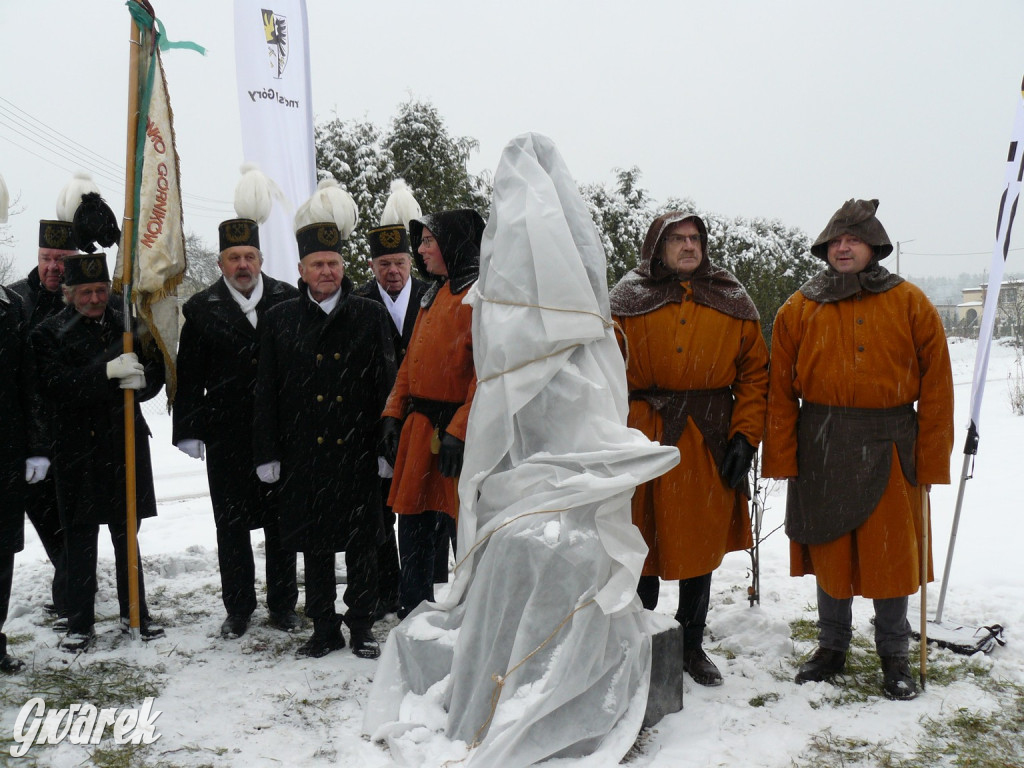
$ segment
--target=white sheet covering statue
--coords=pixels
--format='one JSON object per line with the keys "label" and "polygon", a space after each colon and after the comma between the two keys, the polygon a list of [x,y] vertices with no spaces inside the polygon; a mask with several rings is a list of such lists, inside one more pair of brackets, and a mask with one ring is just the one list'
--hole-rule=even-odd
{"label": "white sheet covering statue", "polygon": [[635,590],[647,549],[629,514],[634,487],[665,472],[679,461],[677,448],[659,446],[626,425],[627,393],[623,361],[610,324],[603,248],[589,212],[554,144],[545,136],[525,133],[506,146],[495,175],[493,206],[483,238],[480,277],[467,299],[473,306],[474,355],[479,384],[470,416],[464,467],[460,482],[459,550],[454,581],[444,601],[422,604],[388,637],[368,702],[363,730],[387,742],[399,765],[426,765],[451,758],[466,766],[517,768],[556,758],[589,756],[586,765],[617,764],[636,740],[645,710],[650,676],[651,640]]}

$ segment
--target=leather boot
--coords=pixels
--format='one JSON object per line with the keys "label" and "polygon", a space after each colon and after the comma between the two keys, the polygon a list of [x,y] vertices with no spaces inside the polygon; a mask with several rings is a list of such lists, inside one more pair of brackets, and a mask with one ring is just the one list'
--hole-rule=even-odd
{"label": "leather boot", "polygon": [[233,639],[238,638],[245,634],[248,628],[251,616],[247,615],[229,614],[222,624],[220,630],[220,636],[224,639]]}
{"label": "leather boot", "polygon": [[684,668],[696,683],[706,686],[717,686],[723,683],[721,674],[716,666],[707,655],[701,646],[694,646],[691,651],[684,648]]}
{"label": "leather boot", "polygon": [[806,682],[818,682],[827,680],[840,673],[845,669],[846,651],[842,651],[818,647],[809,659],[801,665],[795,678],[796,684],[802,684]]}
{"label": "leather boot", "polygon": [[288,633],[292,633],[300,629],[303,622],[295,610],[285,610],[283,611],[271,611],[269,614],[269,621],[270,625],[280,630]]}
{"label": "leather boot", "polygon": [[350,630],[352,651],[358,657],[366,659],[377,659],[380,655],[380,647],[370,628],[354,628]]}
{"label": "leather boot", "polygon": [[22,670],[25,666],[24,662],[10,655],[6,653],[0,654],[0,672],[7,674],[13,674]]}
{"label": "leather boot", "polygon": [[917,686],[912,675],[908,657],[904,656],[882,656],[881,661],[883,676],[883,688],[886,697],[892,700],[909,700],[915,698],[918,694]]}

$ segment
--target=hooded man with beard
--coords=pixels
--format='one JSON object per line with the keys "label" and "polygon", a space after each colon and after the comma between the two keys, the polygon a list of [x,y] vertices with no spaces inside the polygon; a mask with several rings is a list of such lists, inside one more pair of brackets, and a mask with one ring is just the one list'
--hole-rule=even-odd
{"label": "hooded man with beard", "polygon": [[662,215],[653,222],[644,241],[640,266],[629,272],[609,294],[612,312],[622,331],[630,404],[628,424],[660,444],[679,447],[681,461],[674,469],[638,487],[632,503],[633,522],[640,528],[650,551],[637,589],[646,609],[657,606],[661,578],[679,580],[679,603],[675,617],[683,627],[684,667],[698,684],[713,686],[722,684],[721,673],[701,647],[710,598],[711,575],[727,553],[751,547],[747,476],[754,452],[762,436],[766,400],[768,355],[754,304],[733,274],[712,264],[707,254],[707,225],[694,213],[676,211]]}
{"label": "hooded man with beard", "polygon": [[796,675],[796,683],[826,680],[843,671],[852,635],[852,599],[855,594],[874,599],[875,644],[882,663],[884,693],[890,699],[911,699],[918,693],[909,666],[908,596],[920,587],[922,556],[931,564],[931,553],[920,551],[924,495],[933,483],[949,483],[953,430],[953,395],[950,359],[940,316],[921,290],[879,264],[894,249],[876,213],[879,201],[850,199],[833,216],[810,250],[828,265],[790,297],[777,314],[774,324],[768,411],[762,472],[765,476],[789,480],[785,529],[791,540],[791,574],[817,576],[819,647]]}
{"label": "hooded man with beard", "polygon": [[410,344],[383,413],[384,455],[395,471],[388,502],[398,517],[398,533],[401,562],[400,615],[402,619],[424,600],[432,601],[436,527],[446,525],[454,541],[455,521],[458,511],[457,484],[462,465],[468,417],[476,384],[472,344],[472,309],[463,303],[464,294],[477,279],[484,220],[475,210],[463,209],[425,215],[408,222],[411,244],[420,272],[434,281],[423,297]]}

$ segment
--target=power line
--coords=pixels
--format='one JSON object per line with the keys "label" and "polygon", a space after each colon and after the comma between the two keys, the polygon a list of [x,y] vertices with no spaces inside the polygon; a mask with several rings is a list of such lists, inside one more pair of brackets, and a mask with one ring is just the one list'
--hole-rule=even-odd
{"label": "power line", "polygon": [[27,120],[12,113],[0,105],[0,112],[5,111],[13,118],[24,124],[33,124],[47,133],[58,138],[58,142],[73,145],[88,154],[93,156],[95,160],[106,165],[110,171],[123,175],[123,166],[112,162],[85,146],[62,133],[50,127],[45,123],[26,112],[9,100],[0,95],[0,102],[6,103],[20,114],[26,116]]}
{"label": "power line", "polygon": [[[117,164],[44,123],[1,95],[0,100],[27,117],[28,121],[0,105],[0,124],[64,162],[69,162],[83,168],[123,189],[124,179],[123,166]],[[182,203],[191,211],[207,211],[220,216],[233,214],[233,204],[227,201],[182,191]],[[46,162],[71,174],[76,172],[66,165],[44,156],[0,133],[0,137],[22,150]],[[87,154],[86,158],[77,154],[77,148]]]}
{"label": "power line", "polygon": [[[991,255],[992,251],[956,253],[923,253],[902,251],[903,255],[943,257],[974,256],[980,256]],[[1024,250],[1024,247],[1020,247],[1016,248],[1010,248],[1009,251],[1015,251]]]}

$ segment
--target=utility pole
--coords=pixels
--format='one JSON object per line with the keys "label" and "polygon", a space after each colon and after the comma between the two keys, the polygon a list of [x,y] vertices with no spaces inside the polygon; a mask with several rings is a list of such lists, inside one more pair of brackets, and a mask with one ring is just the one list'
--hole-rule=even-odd
{"label": "utility pole", "polygon": [[897,241],[896,246],[896,274],[899,275],[900,273],[900,256],[901,244],[905,243],[914,242],[916,239],[911,239],[909,240]]}

